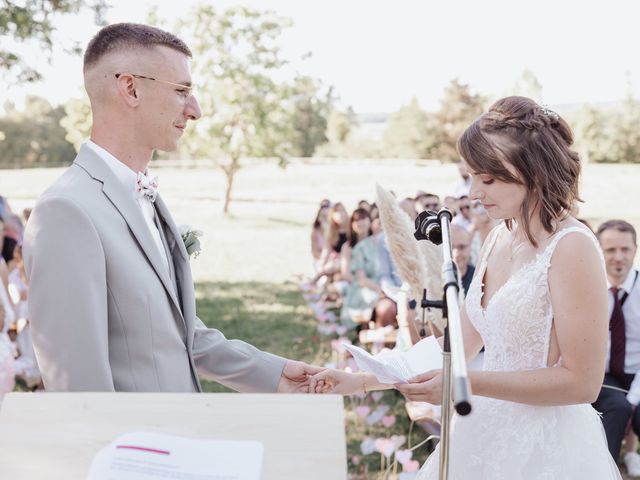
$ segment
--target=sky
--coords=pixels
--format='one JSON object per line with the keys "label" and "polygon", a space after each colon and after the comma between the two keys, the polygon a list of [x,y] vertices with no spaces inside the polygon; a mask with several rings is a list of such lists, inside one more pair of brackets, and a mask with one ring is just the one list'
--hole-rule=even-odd
{"label": "sky", "polygon": [[[630,87],[636,97],[640,91],[640,29],[637,25],[640,12],[640,3],[630,0],[587,1],[561,0],[548,1],[458,0],[357,0],[289,1],[277,0],[209,1],[220,9],[239,4],[262,10],[269,9],[292,19],[294,24],[282,37],[281,42],[285,57],[291,60],[291,71],[318,77],[326,84],[334,86],[344,106],[352,106],[358,113],[393,112],[416,96],[423,108],[436,109],[446,84],[454,77],[470,85],[473,92],[496,97],[507,94],[526,68],[531,70],[543,86],[543,102],[550,105],[611,102],[622,99]],[[38,94],[57,104],[81,93],[81,57],[66,54],[57,45],[51,66],[38,59],[45,80],[39,84],[1,89],[0,105],[9,97],[18,103],[26,94]],[[160,18],[182,17],[197,0],[109,0],[112,7],[106,17],[109,23],[124,21],[145,22],[150,5],[157,5]],[[89,15],[61,19],[58,23],[60,44],[76,39],[84,46],[98,29]],[[29,58],[39,58],[39,51],[25,50]],[[311,52],[311,58],[300,60],[306,52]],[[206,83],[204,79],[193,79],[198,83]]]}

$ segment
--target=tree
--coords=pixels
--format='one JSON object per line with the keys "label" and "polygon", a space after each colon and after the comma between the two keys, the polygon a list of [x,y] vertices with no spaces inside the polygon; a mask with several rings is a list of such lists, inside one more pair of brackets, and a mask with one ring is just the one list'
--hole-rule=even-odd
{"label": "tree", "polygon": [[323,86],[318,80],[307,76],[295,78],[289,96],[293,101],[292,122],[293,131],[292,142],[292,155],[304,157],[312,157],[317,147],[327,141],[326,131],[328,119],[334,102],[333,89],[329,88],[323,95]]}
{"label": "tree", "polygon": [[40,97],[30,96],[25,101],[25,106],[23,110],[18,110],[11,104],[5,104],[6,115],[0,119],[0,146],[2,153],[0,160],[0,167],[23,167],[60,165],[69,164],[74,158],[73,147],[64,138],[64,131],[60,124],[60,120],[64,114],[63,107],[52,108],[46,99]]}
{"label": "tree", "polygon": [[356,122],[355,114],[350,107],[346,112],[334,107],[330,112],[328,117],[326,131],[326,137],[329,143],[335,145],[345,143]]}
{"label": "tree", "polygon": [[445,89],[440,109],[435,115],[437,126],[435,137],[435,152],[438,158],[444,161],[455,161],[459,159],[456,148],[457,140],[467,126],[483,112],[483,99],[480,95],[471,93],[468,85],[460,83],[458,79],[453,79]]}
{"label": "tree", "polygon": [[436,129],[433,117],[421,108],[416,98],[414,96],[409,104],[403,106],[390,116],[384,138],[384,152],[386,156],[397,158],[427,158],[432,154],[435,140],[434,136]]}
{"label": "tree", "polygon": [[[234,178],[241,165],[241,159],[247,157],[278,157],[282,166],[286,164],[286,158],[297,150],[293,142],[297,139],[303,150],[309,151],[318,138],[317,127],[301,136],[305,114],[307,124],[318,124],[315,106],[309,110],[308,106],[313,104],[315,80],[299,79],[289,84],[276,82],[272,77],[287,63],[281,57],[281,50],[277,42],[283,30],[290,25],[290,21],[269,11],[261,12],[242,7],[234,7],[220,13],[212,5],[199,5],[193,9],[186,20],[179,22],[176,29],[180,36],[186,39],[193,52],[193,78],[206,80],[198,91],[198,98],[204,115],[187,134],[186,143],[191,155],[218,157],[227,180],[223,211],[228,214]],[[302,99],[306,109],[296,109],[296,100]],[[295,128],[291,112],[296,112],[299,121]]]}
{"label": "tree", "polygon": [[629,84],[626,97],[623,102],[621,111],[616,116],[613,124],[616,129],[612,132],[613,142],[613,150],[612,155],[613,161],[627,163],[640,163],[640,130],[638,127],[640,124],[640,102],[633,95],[631,86]]}
{"label": "tree", "polygon": [[69,99],[64,106],[65,116],[61,119],[60,124],[66,131],[65,139],[74,146],[75,150],[78,151],[82,143],[90,136],[92,121],[92,114],[89,100],[86,93],[81,97]]}
{"label": "tree", "polygon": [[[57,42],[55,38],[55,19],[62,15],[76,14],[85,9],[93,10],[95,22],[99,24],[103,24],[103,16],[107,7],[106,0],[32,0],[22,1],[0,0],[0,40],[2,47],[0,47],[0,70],[3,74],[5,84],[14,81],[33,81],[41,79],[41,75],[37,69],[20,56],[16,48],[20,44],[29,43],[38,45],[41,50],[50,54],[53,46]],[[67,50],[79,53],[79,45],[67,46]]]}
{"label": "tree", "polygon": [[586,104],[577,113],[574,124],[575,147],[584,163],[595,162],[610,162],[615,161],[613,156],[616,150],[613,145],[615,128],[613,126],[615,121],[614,116],[610,113]]}

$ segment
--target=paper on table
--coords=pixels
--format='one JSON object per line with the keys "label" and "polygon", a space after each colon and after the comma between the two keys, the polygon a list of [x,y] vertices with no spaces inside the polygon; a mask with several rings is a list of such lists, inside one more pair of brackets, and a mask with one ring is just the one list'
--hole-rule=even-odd
{"label": "paper on table", "polygon": [[194,439],[159,433],[143,432],[130,432],[118,437],[94,457],[87,480],[149,480],[155,478],[169,478],[175,480],[259,480],[261,475],[263,454],[263,446],[260,442],[244,441],[225,441]]}
{"label": "paper on table", "polygon": [[346,350],[352,354],[356,363],[361,370],[373,373],[380,382],[385,384],[406,383],[415,376],[430,370],[442,368],[442,353],[440,345],[434,337],[430,336],[413,345],[408,351],[402,352],[395,350],[386,350],[373,356],[361,348],[348,344],[344,344]]}

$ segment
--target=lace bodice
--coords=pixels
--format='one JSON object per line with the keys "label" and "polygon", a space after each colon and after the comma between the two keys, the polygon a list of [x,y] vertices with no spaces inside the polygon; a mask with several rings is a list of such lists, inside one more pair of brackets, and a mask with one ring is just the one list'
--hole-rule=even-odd
{"label": "lace bodice", "polygon": [[[450,480],[621,480],[621,476],[607,448],[606,439],[600,418],[589,404],[549,406],[531,405],[475,395],[472,399],[473,409],[469,416],[454,416],[450,449]],[[487,259],[498,237],[505,232],[503,224],[492,231],[486,242],[486,247],[476,268],[476,274],[467,295],[466,308],[470,320],[485,342],[484,370],[500,371],[529,370],[547,367],[553,313],[548,283],[548,273],[556,246],[563,237],[574,232],[588,236],[600,251],[597,241],[591,232],[581,227],[567,227],[557,232],[535,258],[521,267],[490,298],[486,309],[482,309],[483,281],[487,266]],[[439,444],[418,475],[418,480],[437,480],[439,476]]]}
{"label": "lace bodice", "polygon": [[470,320],[482,338],[485,346],[484,370],[504,371],[526,370],[547,367],[553,314],[548,283],[548,272],[554,251],[559,241],[566,235],[573,232],[581,233],[592,239],[599,252],[601,252],[598,242],[592,233],[585,228],[579,227],[566,227],[555,233],[547,246],[532,260],[525,264],[508,279],[493,295],[484,310],[481,303],[484,287],[483,281],[487,265],[487,259],[497,239],[507,228],[502,224],[494,229],[488,237],[487,246],[477,268],[476,275],[470,287],[466,301],[466,309]]}

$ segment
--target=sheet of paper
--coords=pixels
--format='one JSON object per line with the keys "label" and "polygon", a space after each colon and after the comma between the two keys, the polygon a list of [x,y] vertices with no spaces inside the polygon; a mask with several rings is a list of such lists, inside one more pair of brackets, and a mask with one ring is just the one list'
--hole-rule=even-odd
{"label": "sheet of paper", "polygon": [[224,441],[195,439],[159,433],[143,432],[131,432],[120,436],[104,448],[94,457],[87,480],[149,480],[159,478],[177,480],[257,480],[261,477],[263,453],[263,446],[260,442],[240,441]]}
{"label": "sheet of paper", "polygon": [[423,339],[405,352],[394,350],[386,350],[374,356],[359,347],[348,344],[344,344],[346,350],[352,354],[356,363],[361,370],[373,373],[380,382],[385,384],[406,383],[415,376],[430,370],[442,368],[442,354],[440,345],[435,338],[431,336]]}

